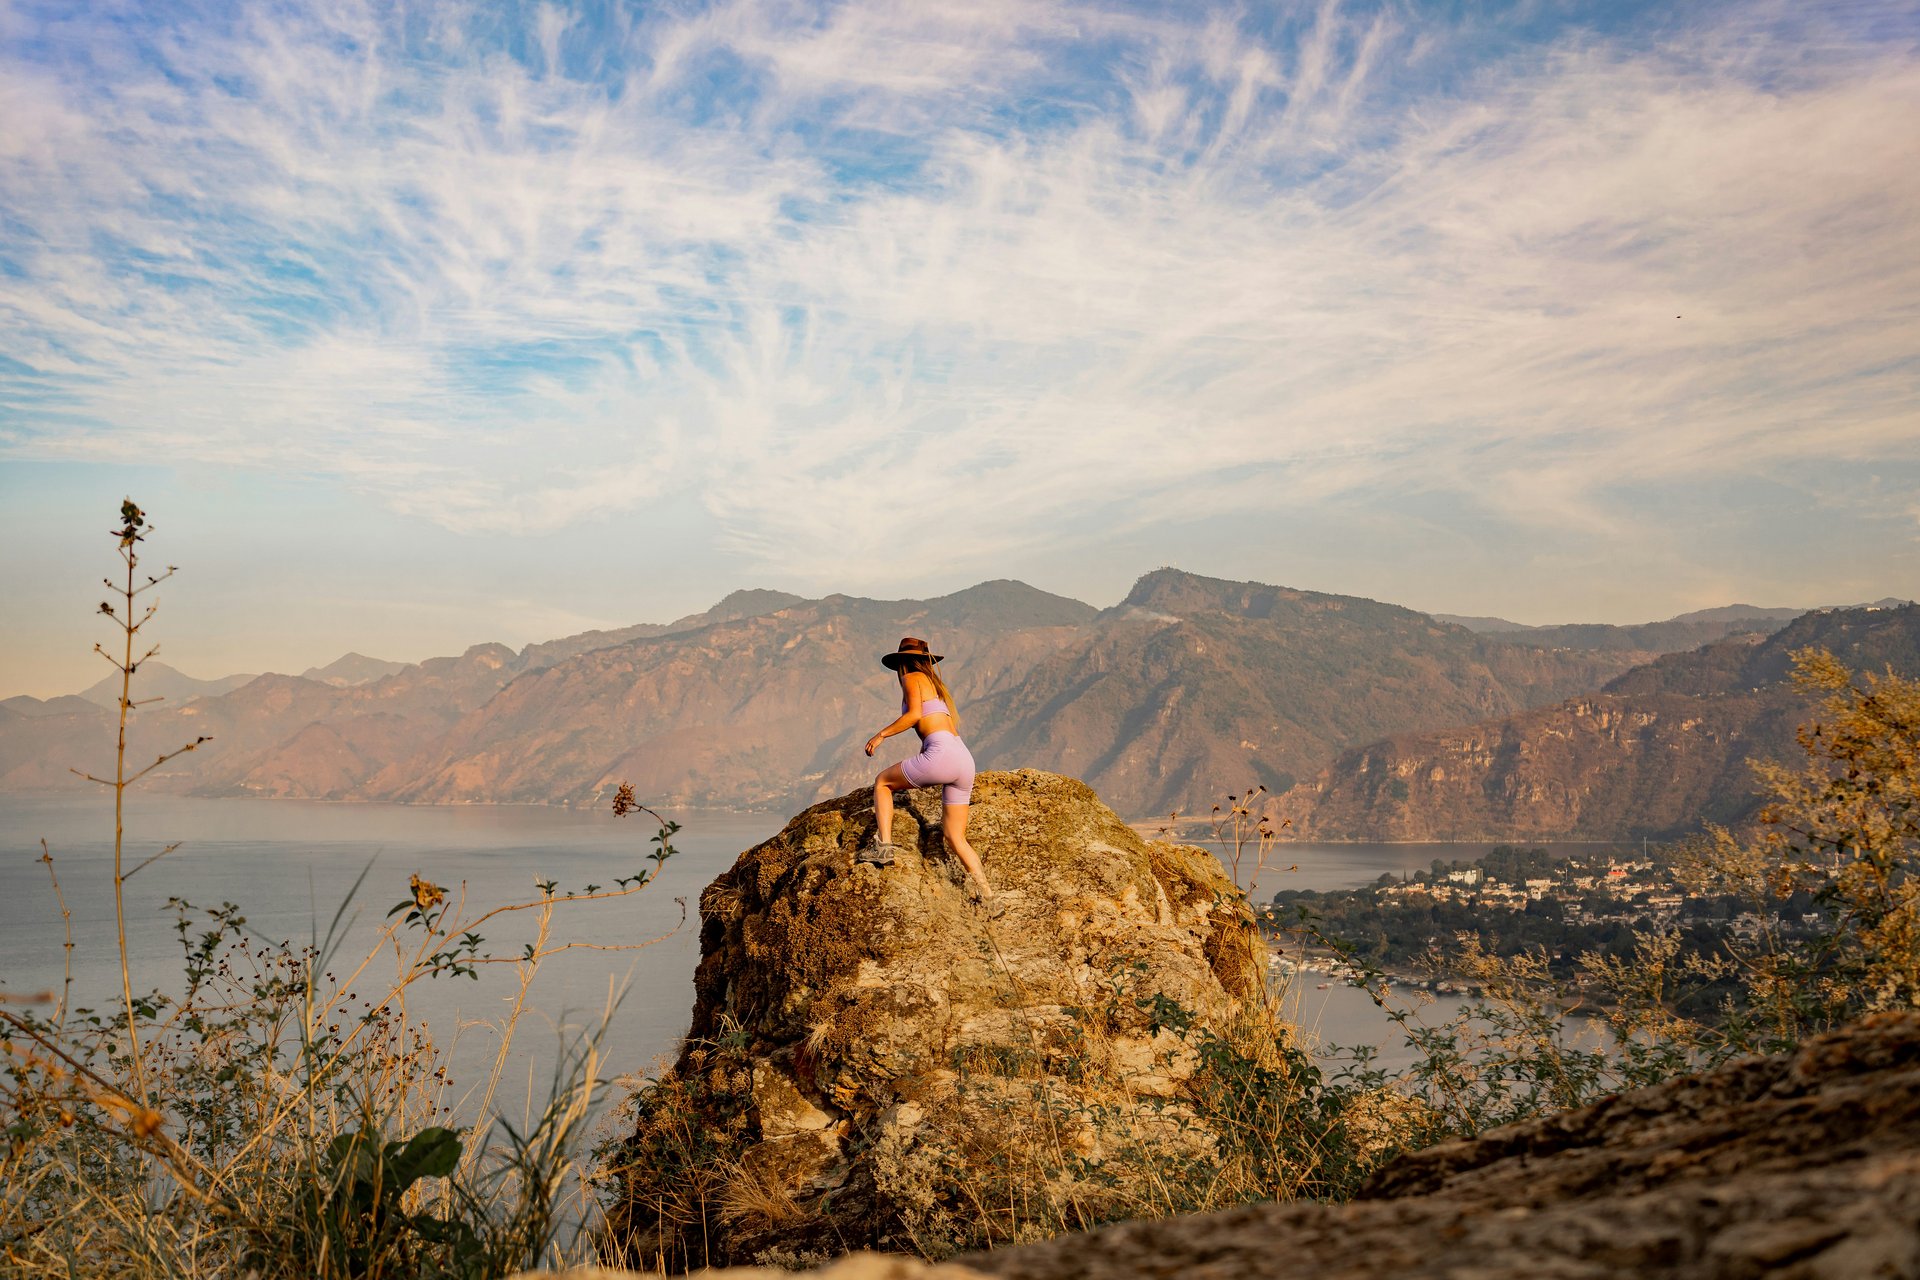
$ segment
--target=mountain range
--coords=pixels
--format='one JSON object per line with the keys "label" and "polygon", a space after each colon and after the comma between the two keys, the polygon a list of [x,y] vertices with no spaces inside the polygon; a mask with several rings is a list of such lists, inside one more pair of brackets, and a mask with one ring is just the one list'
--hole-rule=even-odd
{"label": "mountain range", "polygon": [[[1083,777],[1122,812],[1137,817],[1199,809],[1257,782],[1280,794],[1307,778],[1329,807],[1299,808],[1302,826],[1365,835],[1390,812],[1346,804],[1340,761],[1451,726],[1517,723],[1629,677],[1662,657],[1661,643],[1746,633],[1742,648],[1780,624],[1768,611],[1735,610],[1635,628],[1580,626],[1545,644],[1538,632],[1477,631],[1388,603],[1161,570],[1145,575],[1119,604],[1103,610],[1013,581],[994,581],[931,600],[880,601],[841,595],[812,599],[775,591],[737,591],[703,613],[510,649],[493,643],[414,665],[351,656],[300,676],[271,675],[136,714],[129,752],[139,762],[202,734],[212,740],[152,775],[153,786],[202,794],[448,803],[591,804],[625,778],[662,804],[786,808],[843,792],[875,771],[859,744],[894,713],[897,688],[875,659],[905,633],[928,636],[947,654],[966,736],[985,768],[1030,765]],[[111,767],[111,713],[81,698],[0,701],[0,791],[68,786],[67,766]],[[908,735],[887,743],[886,759],[909,750]]]}
{"label": "mountain range", "polygon": [[1796,729],[1816,713],[1815,701],[1791,681],[1792,653],[1807,647],[1826,648],[1858,671],[1920,676],[1920,606],[1908,604],[1811,611],[1770,636],[1737,638],[1658,658],[1617,676],[1596,692],[1478,723],[1389,736],[1341,755],[1326,770],[1281,798],[1278,812],[1291,820],[1298,838],[1401,840],[1610,838],[1677,835],[1708,821],[1737,824],[1758,809],[1751,766],[1756,759],[1789,760],[1797,755]]}

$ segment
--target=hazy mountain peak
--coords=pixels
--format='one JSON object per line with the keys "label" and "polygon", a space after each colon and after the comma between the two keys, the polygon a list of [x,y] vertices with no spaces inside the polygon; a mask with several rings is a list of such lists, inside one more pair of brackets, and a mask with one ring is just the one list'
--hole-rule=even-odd
{"label": "hazy mountain peak", "polygon": [[1805,612],[1803,608],[1785,607],[1763,607],[1737,603],[1728,605],[1682,613],[1668,620],[1674,622],[1720,622],[1755,621],[1786,622]]}
{"label": "hazy mountain peak", "polygon": [[1095,617],[1099,611],[1084,602],[1050,593],[1017,580],[996,578],[926,602],[928,615],[944,625],[963,625],[989,629],[1079,625]]}
{"label": "hazy mountain peak", "polygon": [[[218,696],[238,688],[256,678],[254,674],[237,674],[209,680],[196,679],[155,659],[140,663],[135,676],[135,698],[163,698],[172,703],[182,703],[197,697]],[[96,705],[117,709],[122,687],[121,674],[115,671],[77,695]]]}
{"label": "hazy mountain peak", "polygon": [[1458,615],[1443,613],[1432,613],[1431,617],[1437,621],[1462,627],[1472,632],[1495,634],[1540,629],[1531,624],[1520,623],[1494,616]]}
{"label": "hazy mountain peak", "polygon": [[302,673],[302,678],[337,687],[351,687],[372,682],[405,669],[410,664],[373,658],[356,652],[350,652],[326,666],[310,668]]}
{"label": "hazy mountain peak", "polygon": [[1141,576],[1119,607],[1184,617],[1207,612],[1223,612],[1253,619],[1268,619],[1283,616],[1340,614],[1349,611],[1372,620],[1427,621],[1427,616],[1406,608],[1361,597],[1330,594],[1252,581],[1236,581],[1208,577],[1165,566]]}
{"label": "hazy mountain peak", "polygon": [[18,695],[0,700],[0,709],[19,716],[31,719],[57,715],[80,714],[97,715],[101,709],[99,704],[78,695],[60,695],[44,700],[25,695]]}
{"label": "hazy mountain peak", "polygon": [[1162,567],[1146,573],[1138,579],[1121,604],[1157,612],[1179,614],[1188,612],[1220,610],[1264,617],[1278,599],[1298,599],[1303,593],[1291,589],[1252,581],[1235,581],[1209,577],[1170,567]]}
{"label": "hazy mountain peak", "polygon": [[731,621],[768,614],[806,602],[806,598],[788,592],[763,588],[751,588],[732,591],[702,615],[695,615],[709,622]]}

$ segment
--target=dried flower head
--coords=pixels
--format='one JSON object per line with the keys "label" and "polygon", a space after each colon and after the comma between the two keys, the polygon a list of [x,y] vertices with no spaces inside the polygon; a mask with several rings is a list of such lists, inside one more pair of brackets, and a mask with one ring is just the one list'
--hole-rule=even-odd
{"label": "dried flower head", "polygon": [[420,911],[425,912],[445,899],[445,889],[424,879],[416,873],[410,877],[409,888],[416,906]]}

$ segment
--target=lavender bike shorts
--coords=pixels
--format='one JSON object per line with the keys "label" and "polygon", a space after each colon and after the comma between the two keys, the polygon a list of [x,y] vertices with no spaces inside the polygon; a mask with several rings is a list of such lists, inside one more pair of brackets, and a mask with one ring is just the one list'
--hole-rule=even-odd
{"label": "lavender bike shorts", "polygon": [[924,740],[920,753],[901,761],[901,769],[908,782],[916,788],[944,784],[944,803],[950,805],[969,805],[976,766],[965,743],[954,733],[945,730],[932,733]]}

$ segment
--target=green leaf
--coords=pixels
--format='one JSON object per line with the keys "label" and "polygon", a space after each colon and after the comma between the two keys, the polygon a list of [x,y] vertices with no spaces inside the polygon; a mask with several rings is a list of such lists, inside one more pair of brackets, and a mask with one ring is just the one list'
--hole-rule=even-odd
{"label": "green leaf", "polygon": [[402,1191],[422,1177],[445,1177],[457,1166],[463,1147],[457,1132],[448,1128],[435,1126],[423,1130],[406,1143],[394,1158],[392,1166],[397,1191]]}

